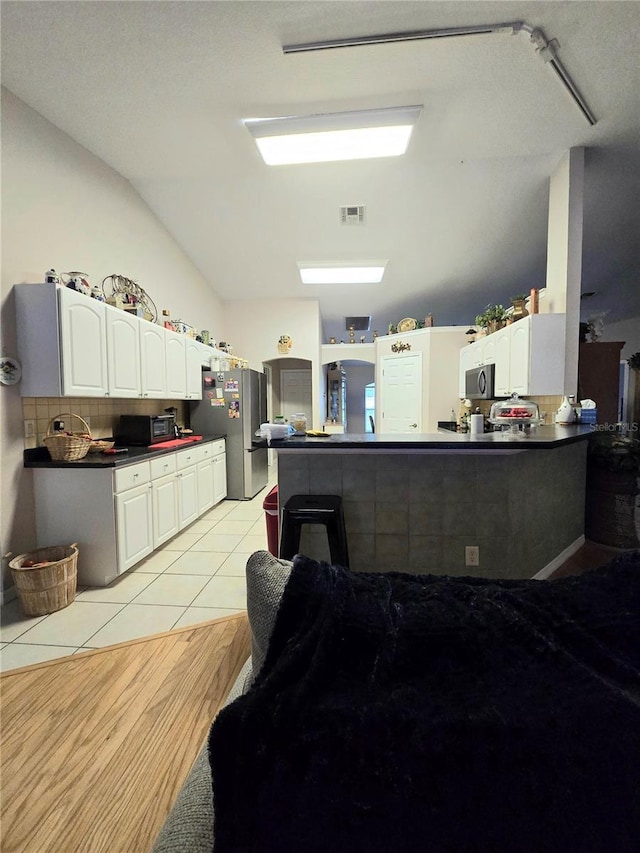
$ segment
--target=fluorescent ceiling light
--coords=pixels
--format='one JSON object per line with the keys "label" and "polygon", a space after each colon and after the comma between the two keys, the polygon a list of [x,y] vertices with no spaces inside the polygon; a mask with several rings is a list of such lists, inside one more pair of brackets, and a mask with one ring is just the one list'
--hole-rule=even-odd
{"label": "fluorescent ceiling light", "polygon": [[383,279],[387,261],[377,261],[357,264],[298,264],[303,284],[361,284],[378,283]]}
{"label": "fluorescent ceiling light", "polygon": [[395,156],[399,156],[405,153],[414,126],[421,112],[422,106],[403,107],[267,119],[245,119],[245,125],[254,138],[265,163],[269,165],[276,165],[347,160]]}

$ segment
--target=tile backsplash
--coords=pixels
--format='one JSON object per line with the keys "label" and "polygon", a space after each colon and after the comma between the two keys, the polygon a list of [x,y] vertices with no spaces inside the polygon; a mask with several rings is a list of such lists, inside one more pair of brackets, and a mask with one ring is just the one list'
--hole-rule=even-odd
{"label": "tile backsplash", "polygon": [[[46,398],[42,397],[34,398],[23,398],[23,419],[35,421],[35,437],[25,438],[25,450],[41,445],[51,419],[65,413],[79,414],[89,424],[92,436],[96,438],[112,436],[121,414],[162,414],[165,408],[176,406],[178,424],[183,425],[188,414],[188,403],[181,400],[153,400],[94,398]],[[82,423],[74,418],[67,418],[66,428],[75,431],[82,431]]]}

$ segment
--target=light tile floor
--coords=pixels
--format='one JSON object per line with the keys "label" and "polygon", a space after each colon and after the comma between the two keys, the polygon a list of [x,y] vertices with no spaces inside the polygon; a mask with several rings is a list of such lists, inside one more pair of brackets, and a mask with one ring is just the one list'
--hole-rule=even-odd
{"label": "light tile floor", "polygon": [[0,610],[0,667],[3,671],[202,622],[246,609],[245,565],[250,554],[267,547],[264,499],[277,478],[274,468],[270,473],[268,485],[251,501],[223,501],[146,559],[105,588],[79,587],[75,601],[67,608],[42,617],[24,617],[17,599],[6,604]]}

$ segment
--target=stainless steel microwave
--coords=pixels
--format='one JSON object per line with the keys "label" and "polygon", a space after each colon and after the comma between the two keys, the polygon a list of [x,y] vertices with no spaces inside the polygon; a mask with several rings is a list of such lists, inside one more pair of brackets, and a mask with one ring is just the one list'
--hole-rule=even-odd
{"label": "stainless steel microwave", "polygon": [[490,364],[470,369],[466,371],[465,380],[465,397],[472,400],[483,399],[492,399],[494,395],[495,364]]}
{"label": "stainless steel microwave", "polygon": [[122,444],[149,446],[153,444],[175,438],[175,415],[121,415],[116,436],[117,441]]}

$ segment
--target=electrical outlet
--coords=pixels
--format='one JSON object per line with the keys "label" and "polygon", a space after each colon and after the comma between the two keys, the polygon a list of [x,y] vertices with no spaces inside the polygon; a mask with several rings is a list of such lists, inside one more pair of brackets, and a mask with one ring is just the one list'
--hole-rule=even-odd
{"label": "electrical outlet", "polygon": [[24,420],[24,438],[30,438],[35,436],[35,420]]}
{"label": "electrical outlet", "polygon": [[470,567],[479,567],[479,546],[465,546],[465,566]]}

